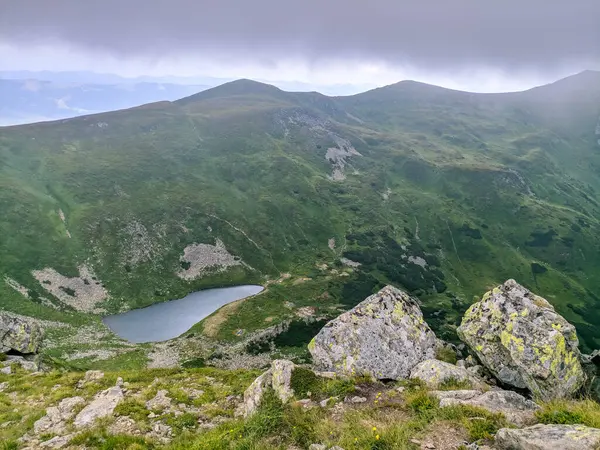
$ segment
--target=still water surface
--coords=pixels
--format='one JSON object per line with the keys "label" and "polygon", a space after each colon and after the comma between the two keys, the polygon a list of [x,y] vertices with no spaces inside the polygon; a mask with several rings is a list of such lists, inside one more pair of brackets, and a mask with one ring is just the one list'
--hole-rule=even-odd
{"label": "still water surface", "polygon": [[243,285],[232,287],[205,290],[192,293],[182,299],[165,302],[115,315],[104,317],[103,321],[115,334],[133,343],[158,342],[174,338],[189,330],[192,326],[223,306],[234,301],[257,294],[263,290],[263,286],[251,285]]}

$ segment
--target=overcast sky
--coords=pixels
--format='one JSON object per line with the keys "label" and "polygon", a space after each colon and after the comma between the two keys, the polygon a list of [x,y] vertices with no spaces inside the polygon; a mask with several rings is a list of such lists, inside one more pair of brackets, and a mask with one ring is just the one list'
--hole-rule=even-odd
{"label": "overcast sky", "polygon": [[86,70],[115,73],[126,76],[153,75],[192,75],[269,80],[300,81],[316,85],[352,84],[360,88],[388,84],[407,78],[455,88],[477,91],[518,90],[547,82],[586,69],[600,69],[600,1],[594,0],[212,0],[0,0],[0,70]]}

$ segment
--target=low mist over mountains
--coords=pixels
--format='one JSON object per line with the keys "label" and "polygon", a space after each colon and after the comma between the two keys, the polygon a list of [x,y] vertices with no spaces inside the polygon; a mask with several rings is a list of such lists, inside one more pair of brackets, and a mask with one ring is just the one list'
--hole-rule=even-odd
{"label": "low mist over mountains", "polygon": [[[0,126],[66,118],[82,115],[132,107],[151,102],[176,99],[196,93],[209,87],[205,85],[188,85],[141,81],[131,81],[113,76],[80,76],[67,74],[50,76],[51,73],[12,73],[2,72],[0,76]],[[25,75],[40,75],[40,78],[22,77]],[[82,79],[86,81],[71,81],[76,78]]]}
{"label": "low mist over mountains", "polygon": [[[600,150],[598,127],[600,116],[600,72],[586,72],[538,89],[508,94],[473,94],[412,82],[403,82],[349,97],[330,97],[317,93],[293,93],[247,79],[231,82],[173,102],[160,102],[125,110],[48,123],[0,128],[0,236],[0,277],[1,307],[69,321],[181,297],[202,287],[250,283],[265,284],[280,278],[264,294],[238,305],[239,311],[223,319],[206,334],[222,341],[240,341],[248,333],[296,320],[289,303],[325,318],[351,307],[384,284],[397,284],[420,298],[428,322],[443,336],[451,340],[461,316],[481,291],[511,277],[547,297],[564,317],[577,326],[584,347],[600,346],[599,322],[600,246]],[[292,345],[306,344],[296,337]]]}

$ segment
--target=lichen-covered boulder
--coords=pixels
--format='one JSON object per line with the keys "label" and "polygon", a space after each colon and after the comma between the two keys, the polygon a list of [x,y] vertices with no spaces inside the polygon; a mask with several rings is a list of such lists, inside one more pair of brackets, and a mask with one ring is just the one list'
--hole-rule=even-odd
{"label": "lichen-covered boulder", "polygon": [[486,368],[502,383],[517,388],[528,389],[535,397],[546,400],[571,396],[581,388],[586,378],[581,364],[577,335],[574,327],[555,311],[553,307],[543,298],[534,294],[513,280],[509,280],[502,285],[485,294],[481,301],[474,304],[467,310],[457,331],[461,340],[467,344]]}
{"label": "lichen-covered boulder", "polygon": [[507,428],[499,430],[495,438],[495,445],[501,450],[597,450],[600,446],[600,429],[592,428],[581,425],[537,425],[522,429],[509,429]]}
{"label": "lichen-covered boulder", "polygon": [[467,369],[438,360],[432,359],[420,363],[411,370],[410,379],[419,379],[426,383],[428,387],[435,389],[446,382],[454,382],[464,384],[465,388],[474,389],[482,389],[486,387],[485,383],[470,373]]}
{"label": "lichen-covered boulder", "polygon": [[32,320],[27,320],[0,312],[0,352],[5,353],[11,351],[16,351],[23,354],[33,354],[38,352],[41,345],[43,330],[37,323]]}
{"label": "lichen-covered boulder", "polygon": [[407,378],[414,367],[422,361],[433,358],[440,343],[433,332],[424,321],[421,311],[416,300],[404,292],[392,286],[387,286],[377,293],[369,297],[354,308],[328,323],[309,344],[309,349],[316,367],[322,370],[333,371],[341,375],[367,375],[377,379],[390,379],[394,380]]}

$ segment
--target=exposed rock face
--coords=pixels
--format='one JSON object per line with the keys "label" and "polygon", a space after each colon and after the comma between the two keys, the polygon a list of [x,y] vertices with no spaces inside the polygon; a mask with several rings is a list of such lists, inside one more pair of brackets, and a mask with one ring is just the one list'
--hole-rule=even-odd
{"label": "exposed rock face", "polygon": [[43,334],[43,330],[37,323],[28,321],[15,317],[0,313],[0,352],[4,353],[12,350],[24,354],[33,354],[38,352],[41,345]]}
{"label": "exposed rock face", "polygon": [[484,366],[501,382],[517,388],[528,388],[535,396],[545,400],[571,396],[582,387],[585,377],[580,360],[577,335],[574,327],[558,314],[546,300],[532,293],[512,279],[502,285],[485,294],[482,300],[472,305],[466,313],[458,330],[459,336],[477,356]]}
{"label": "exposed rock face", "polygon": [[44,433],[60,434],[65,431],[67,420],[71,419],[74,414],[74,409],[79,405],[85,403],[85,400],[81,397],[64,398],[57,406],[47,408],[45,416],[34,423],[34,432],[38,435]]}
{"label": "exposed rock face", "polygon": [[485,383],[470,373],[467,369],[434,359],[430,359],[422,362],[415,366],[411,372],[410,377],[412,379],[418,378],[425,382],[431,388],[436,388],[443,383],[451,380],[464,383],[469,384],[470,388],[476,388],[480,389],[484,387]]}
{"label": "exposed rock face", "polygon": [[472,406],[482,408],[494,413],[502,413],[511,422],[518,426],[522,426],[534,423],[535,419],[535,411],[539,409],[538,405],[513,391],[495,390],[491,390],[487,392],[483,392],[475,390],[458,390],[456,391],[436,391],[432,394],[440,399],[440,406],[445,407],[459,404]]}
{"label": "exposed rock face", "polygon": [[109,416],[111,415],[118,404],[123,398],[123,392],[119,386],[115,386],[104,391],[98,394],[93,401],[84,408],[76,417],[74,423],[75,427],[79,428],[92,425],[97,419]]}
{"label": "exposed rock face", "polygon": [[498,431],[495,439],[497,447],[502,450],[597,450],[600,445],[600,429],[591,428],[580,425],[536,425],[531,427],[522,429],[502,429]]}
{"label": "exposed rock face", "polygon": [[280,400],[285,404],[294,394],[291,385],[291,377],[293,372],[294,366],[292,362],[285,360],[277,360],[272,363],[271,368],[261,375],[248,387],[244,393],[244,400],[239,412],[246,417],[254,413],[260,406],[265,393],[268,389],[272,388]]}
{"label": "exposed rock face", "polygon": [[387,286],[352,309],[327,324],[309,344],[309,348],[316,366],[323,370],[333,371],[342,375],[368,375],[378,379],[395,379],[407,378],[414,367],[424,360],[433,359],[439,343],[434,333],[425,322],[416,300],[404,292],[392,286]]}

